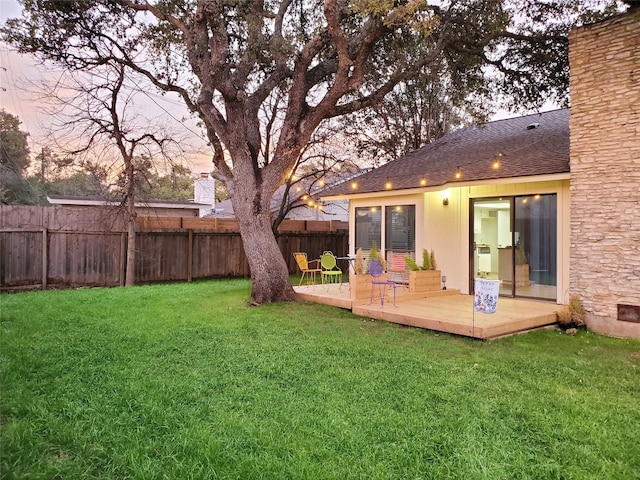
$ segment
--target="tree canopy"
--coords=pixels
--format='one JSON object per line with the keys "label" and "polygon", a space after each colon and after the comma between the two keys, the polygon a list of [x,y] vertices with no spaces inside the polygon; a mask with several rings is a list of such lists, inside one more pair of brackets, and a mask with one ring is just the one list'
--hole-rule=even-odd
{"label": "tree canopy", "polygon": [[30,163],[29,154],[30,152],[27,138],[29,133],[20,130],[20,119],[1,108],[0,113],[0,164],[5,167],[10,169],[21,176]]}
{"label": "tree canopy", "polygon": [[[455,85],[470,85],[483,80],[487,67],[494,71],[492,85],[518,106],[536,106],[549,99],[561,101],[567,98],[568,70],[566,34],[582,15],[609,5],[611,1],[447,0],[443,1],[339,0],[283,0],[279,1],[193,0],[24,0],[24,17],[7,21],[2,36],[22,52],[32,53],[70,69],[90,70],[111,61],[122,65],[129,73],[143,76],[162,91],[176,93],[203,124],[213,151],[214,176],[227,184],[238,220],[252,276],[252,297],[255,303],[294,298],[286,266],[271,230],[270,199],[280,184],[285,182],[306,144],[323,121],[375,106],[400,83],[424,67],[442,61]],[[263,108],[278,103],[278,136],[266,142]]]}
{"label": "tree canopy", "polygon": [[28,202],[32,186],[25,180],[25,172],[30,162],[28,140],[28,134],[20,129],[20,119],[1,108],[0,113],[0,203],[7,203]]}

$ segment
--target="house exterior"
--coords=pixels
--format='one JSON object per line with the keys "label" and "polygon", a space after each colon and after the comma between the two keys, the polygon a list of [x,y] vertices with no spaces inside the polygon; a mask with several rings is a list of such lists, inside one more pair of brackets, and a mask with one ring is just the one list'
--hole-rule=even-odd
{"label": "house exterior", "polygon": [[[366,253],[374,243],[390,262],[393,254],[414,257],[420,264],[423,249],[434,250],[438,266],[446,278],[445,285],[465,293],[473,293],[473,279],[477,277],[501,279],[501,294],[543,299],[563,304],[569,287],[569,111],[564,109],[494,122],[479,127],[472,126],[455,132],[353,180],[348,186],[327,191],[328,199],[348,198],[350,202],[350,254],[361,248]],[[527,268],[526,279],[520,271]]]}
{"label": "house exterior", "polygon": [[[148,201],[135,201],[135,208],[138,216],[175,217],[198,217],[201,210],[211,210],[211,204],[198,203],[183,201],[150,200]],[[97,211],[101,211],[108,207],[116,210],[121,204],[121,202],[107,199],[100,197],[87,197],[56,195],[48,195],[47,199],[49,203],[57,207],[69,210],[78,210],[85,211],[89,208]]]}
{"label": "house exterior", "polygon": [[194,203],[204,205],[199,210],[199,217],[203,217],[215,210],[216,205],[215,192],[215,179],[208,173],[201,173],[199,177],[194,182]]}
{"label": "house exterior", "polygon": [[[318,200],[327,188],[347,182],[353,177],[360,173],[347,172],[345,173],[337,173],[324,176],[319,179],[312,177],[308,180],[295,183],[289,193],[289,201],[292,207],[284,217],[288,220],[348,222],[349,212],[349,202],[346,198],[322,202]],[[234,217],[234,212],[231,200],[225,200],[218,203],[212,213],[207,217]],[[275,216],[281,207],[287,186],[282,184],[274,194],[271,201],[271,211]]]}
{"label": "house exterior", "polygon": [[600,23],[575,29],[570,36],[572,110],[564,109],[493,122],[482,126],[464,128],[353,180],[350,184],[325,191],[325,200],[349,199],[351,254],[361,247],[366,253],[374,243],[389,258],[396,253],[420,260],[423,249],[433,249],[446,286],[473,294],[475,277],[500,279],[500,295],[545,300],[564,305],[572,293],[580,296],[588,313],[586,322],[591,329],[614,336],[640,337],[640,117],[640,10],[636,9]]}
{"label": "house exterior", "polygon": [[[138,216],[157,217],[202,217],[215,209],[215,180],[207,173],[203,173],[194,180],[194,201],[150,200],[140,200],[135,202],[135,209]],[[69,210],[87,211],[87,209],[95,209],[104,210],[105,208],[116,209],[121,206],[121,201],[100,197],[82,196],[48,195],[47,200],[52,205]]]}

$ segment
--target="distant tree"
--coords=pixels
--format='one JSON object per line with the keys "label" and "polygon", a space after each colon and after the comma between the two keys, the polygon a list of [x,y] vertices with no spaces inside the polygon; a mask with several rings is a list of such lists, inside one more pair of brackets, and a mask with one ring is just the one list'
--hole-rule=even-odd
{"label": "distant tree", "polygon": [[215,182],[215,198],[216,202],[221,202],[221,201],[229,199],[229,192],[226,186],[223,182]]}
{"label": "distant tree", "polygon": [[[197,114],[205,127],[213,152],[214,176],[228,185],[252,276],[252,300],[256,303],[294,299],[294,291],[289,281],[288,270],[272,231],[271,198],[289,176],[303,149],[323,121],[377,105],[400,83],[425,66],[445,60],[453,78],[470,78],[489,65],[496,72],[494,84],[518,106],[537,106],[545,99],[563,101],[567,96],[568,71],[566,35],[581,12],[613,1],[578,2],[571,0],[548,2],[524,0],[364,1],[313,0],[249,1],[225,0],[112,0],[101,2],[82,0],[28,0],[22,18],[9,20],[3,29],[3,37],[24,52],[34,53],[70,69],[90,69],[107,61],[119,63],[149,79],[160,90],[177,93],[188,108]],[[286,105],[277,138],[271,138],[273,155],[264,156],[265,132],[261,107],[282,94]]]}
{"label": "distant tree", "polygon": [[[43,87],[43,102],[47,103],[47,110],[51,117],[52,135],[63,155],[59,156],[46,149],[41,152],[42,165],[51,163],[70,167],[73,162],[66,160],[75,156],[92,155],[95,163],[86,163],[85,168],[91,168],[98,174],[97,164],[110,162],[118,179],[116,183],[108,192],[112,199],[120,202],[126,216],[127,228],[127,260],[125,278],[125,286],[132,286],[135,282],[136,228],[136,201],[148,185],[148,178],[155,167],[154,161],[170,165],[173,158],[181,155],[180,137],[164,128],[158,121],[151,122],[135,107],[134,96],[139,93],[139,87],[132,87],[126,81],[127,67],[117,62],[106,61],[83,72],[70,71],[56,79],[55,83]],[[43,178],[48,168],[42,167]]]}
{"label": "distant tree", "polygon": [[22,175],[30,163],[28,141],[28,133],[20,130],[20,119],[1,108],[0,113],[0,163],[6,167],[21,175]]}
{"label": "distant tree", "polygon": [[109,194],[105,178],[100,179],[90,173],[82,172],[78,172],[70,175],[47,182],[43,185],[48,194],[74,196],[107,197]]}
{"label": "distant tree", "polygon": [[146,170],[144,179],[137,183],[139,198],[153,200],[177,200],[185,201],[194,198],[194,177],[191,172],[187,167],[180,165],[171,165],[169,173],[163,174],[158,173],[157,168]]}
{"label": "distant tree", "polygon": [[39,179],[44,183],[65,177],[69,174],[69,170],[74,164],[74,158],[70,156],[60,155],[54,151],[50,146],[43,146],[38,154],[35,158],[35,165],[37,168],[38,173],[37,174]]}
{"label": "distant tree", "polygon": [[20,119],[1,108],[0,113],[0,203],[32,203],[32,185],[25,178],[25,172],[30,163],[28,140],[28,133],[20,130]]}
{"label": "distant tree", "polygon": [[[378,166],[425,145],[472,121],[484,121],[488,112],[480,107],[489,102],[488,93],[483,77],[478,78],[473,81],[455,83],[442,64],[427,66],[396,86],[393,91],[378,104],[341,119],[344,138],[354,145],[359,157],[370,165]],[[477,101],[483,98],[482,105]]]}

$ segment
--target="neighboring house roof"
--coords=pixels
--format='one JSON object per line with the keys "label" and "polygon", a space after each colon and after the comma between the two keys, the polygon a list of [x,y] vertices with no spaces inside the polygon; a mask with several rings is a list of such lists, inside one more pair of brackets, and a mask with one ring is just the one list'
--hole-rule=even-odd
{"label": "neighboring house roof", "polygon": [[[47,200],[52,204],[63,205],[86,206],[118,206],[123,203],[118,200],[109,199],[101,197],[92,197],[88,196],[84,197],[76,196],[52,195],[48,195]],[[146,201],[135,201],[135,207],[179,209],[190,209],[211,208],[211,205],[184,201],[150,200]]]}
{"label": "neighboring house roof", "polygon": [[[569,173],[569,109],[561,109],[542,113],[491,122],[480,126],[467,127],[447,135],[423,147],[358,177],[355,190],[349,184],[332,187],[323,191],[323,197],[347,194],[357,194],[384,191],[390,188],[385,186],[389,181],[393,190],[420,188],[474,181]],[[496,159],[500,162],[499,168],[494,168],[493,164]],[[421,184],[421,179],[426,179],[426,185]],[[459,169],[460,179],[455,178]]]}
{"label": "neighboring house roof", "polygon": [[[287,218],[294,218],[298,220],[317,220],[322,213],[313,208],[305,207],[305,202],[303,199],[307,194],[316,199],[324,195],[324,191],[334,186],[346,183],[353,178],[362,174],[362,170],[356,173],[350,172],[332,174],[322,178],[326,185],[321,185],[317,178],[311,179],[307,181],[303,181],[299,184],[293,187],[289,192],[294,208],[287,214]],[[234,217],[234,211],[231,199],[218,202],[212,212],[206,215],[208,217]],[[336,215],[348,215],[348,205],[336,204],[332,206],[326,204],[324,210],[328,218],[335,218]],[[279,210],[286,189],[286,185],[282,185],[276,191],[271,200],[271,211],[275,213]],[[298,191],[297,186],[303,187]]]}

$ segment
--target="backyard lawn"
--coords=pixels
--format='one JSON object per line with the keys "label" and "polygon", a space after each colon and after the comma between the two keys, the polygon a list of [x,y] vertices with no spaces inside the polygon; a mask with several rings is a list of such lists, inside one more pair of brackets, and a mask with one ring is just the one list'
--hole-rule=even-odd
{"label": "backyard lawn", "polygon": [[0,296],[0,477],[38,479],[106,478],[111,479],[625,479],[640,478],[640,341],[612,339],[582,331],[572,337],[551,329],[485,342],[359,318],[342,309],[307,303],[247,307],[250,285],[246,279],[120,288],[33,292]]}

